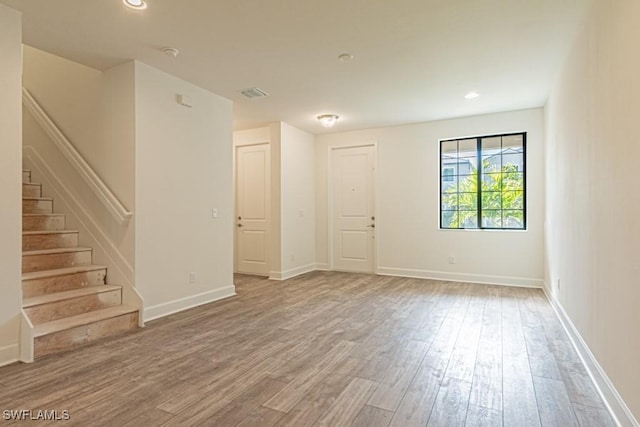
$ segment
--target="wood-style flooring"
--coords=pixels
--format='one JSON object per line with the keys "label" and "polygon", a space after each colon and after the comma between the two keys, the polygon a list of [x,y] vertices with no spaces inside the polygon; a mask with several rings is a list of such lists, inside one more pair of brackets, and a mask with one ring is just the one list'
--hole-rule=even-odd
{"label": "wood-style flooring", "polygon": [[[316,272],[281,282],[246,276],[236,276],[237,297],[192,309],[148,324],[146,329],[70,352],[45,358],[32,365],[12,365],[0,369],[0,418],[3,410],[69,410],[70,422],[37,421],[36,425],[123,426],[407,426],[593,426],[602,427],[614,424],[541,290],[331,272]],[[0,419],[0,426],[22,424]]]}

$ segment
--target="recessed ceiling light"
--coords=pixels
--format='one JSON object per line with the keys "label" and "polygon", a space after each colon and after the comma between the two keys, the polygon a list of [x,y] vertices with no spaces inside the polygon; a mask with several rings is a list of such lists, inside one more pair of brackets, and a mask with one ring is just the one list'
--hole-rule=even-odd
{"label": "recessed ceiling light", "polygon": [[333,127],[336,123],[339,117],[338,115],[332,114],[325,114],[317,116],[317,118],[324,127],[328,128]]}
{"label": "recessed ceiling light", "polygon": [[142,10],[147,8],[147,3],[143,0],[123,0],[123,3],[130,8],[138,10]]}
{"label": "recessed ceiling light", "polygon": [[472,99],[476,98],[480,96],[477,92],[473,91],[470,92],[465,95],[466,100],[467,99]]}
{"label": "recessed ceiling light", "polygon": [[349,53],[343,53],[338,56],[338,59],[343,62],[347,62],[352,60],[354,57],[355,56]]}

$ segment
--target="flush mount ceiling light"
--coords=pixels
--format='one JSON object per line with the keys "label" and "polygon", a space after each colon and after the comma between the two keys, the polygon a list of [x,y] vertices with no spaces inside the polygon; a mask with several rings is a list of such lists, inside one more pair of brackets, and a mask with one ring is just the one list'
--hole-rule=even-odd
{"label": "flush mount ceiling light", "polygon": [[166,55],[175,58],[179,54],[179,50],[175,48],[171,47],[162,47],[160,50]]}
{"label": "flush mount ceiling light", "polygon": [[470,92],[465,95],[466,100],[467,99],[472,99],[476,98],[480,96],[477,92],[473,91]]}
{"label": "flush mount ceiling light", "polygon": [[347,62],[352,60],[353,58],[354,60],[354,55],[349,53],[343,53],[338,56],[338,59],[342,62]]}
{"label": "flush mount ceiling light", "polygon": [[142,10],[147,8],[147,3],[143,0],[123,0],[123,2],[127,7],[138,10]]}
{"label": "flush mount ceiling light", "polygon": [[339,117],[338,115],[332,114],[325,114],[317,116],[317,118],[324,127],[328,128],[333,127],[336,123]]}

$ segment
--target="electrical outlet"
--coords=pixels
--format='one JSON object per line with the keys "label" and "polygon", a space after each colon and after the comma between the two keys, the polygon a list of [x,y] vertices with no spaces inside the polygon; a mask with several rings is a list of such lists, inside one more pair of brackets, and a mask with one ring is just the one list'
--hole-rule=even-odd
{"label": "electrical outlet", "polygon": [[558,277],[557,282],[557,289],[560,290],[561,284],[560,285],[560,280]]}
{"label": "electrical outlet", "polygon": [[196,282],[196,272],[191,272],[189,276],[189,283],[191,284],[195,284]]}
{"label": "electrical outlet", "polygon": [[211,213],[212,220],[213,219],[217,219],[218,217],[218,209],[216,208],[212,208]]}
{"label": "electrical outlet", "polygon": [[449,264],[455,264],[455,258],[453,256],[449,256],[448,260]]}

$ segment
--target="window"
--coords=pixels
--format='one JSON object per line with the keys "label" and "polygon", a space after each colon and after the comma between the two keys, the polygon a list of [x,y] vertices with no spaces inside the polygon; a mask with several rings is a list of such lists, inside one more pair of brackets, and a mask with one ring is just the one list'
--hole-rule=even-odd
{"label": "window", "polygon": [[445,229],[503,229],[526,230],[526,133],[517,133],[440,141],[440,228]]}

